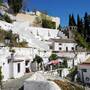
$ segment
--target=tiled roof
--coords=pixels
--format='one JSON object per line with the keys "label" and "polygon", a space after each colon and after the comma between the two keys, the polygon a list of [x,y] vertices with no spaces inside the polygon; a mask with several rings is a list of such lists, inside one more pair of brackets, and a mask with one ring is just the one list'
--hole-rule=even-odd
{"label": "tiled roof", "polygon": [[76,43],[75,40],[71,39],[55,39],[51,38],[52,41],[62,43]]}

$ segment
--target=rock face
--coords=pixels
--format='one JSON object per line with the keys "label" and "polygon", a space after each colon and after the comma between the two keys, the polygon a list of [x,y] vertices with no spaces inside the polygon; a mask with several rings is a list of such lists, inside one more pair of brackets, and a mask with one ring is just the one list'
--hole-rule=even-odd
{"label": "rock face", "polygon": [[32,77],[26,80],[24,84],[24,90],[61,90],[58,86],[58,85],[51,81],[47,81],[47,80],[43,75],[39,73],[35,73]]}

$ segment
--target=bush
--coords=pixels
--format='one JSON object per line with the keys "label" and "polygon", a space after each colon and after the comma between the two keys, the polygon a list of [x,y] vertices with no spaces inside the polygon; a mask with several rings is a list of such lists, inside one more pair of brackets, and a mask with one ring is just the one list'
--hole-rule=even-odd
{"label": "bush", "polygon": [[3,17],[4,20],[9,23],[12,23],[12,21],[8,15],[6,14],[4,14]]}
{"label": "bush", "polygon": [[18,43],[18,47],[28,47],[28,41],[27,43],[24,39],[23,41]]}
{"label": "bush", "polygon": [[62,65],[65,69],[66,68],[68,67],[67,60],[68,59],[64,58]]}
{"label": "bush", "polygon": [[42,27],[45,28],[55,29],[56,27],[56,26],[55,22],[53,22],[50,20],[42,19]]}
{"label": "bush", "polygon": [[77,66],[73,67],[71,70],[70,68],[70,73],[66,76],[68,77],[72,80],[70,81],[74,81],[75,75],[76,75],[78,71],[77,70]]}
{"label": "bush", "polygon": [[88,48],[88,45],[86,41],[82,35],[81,37],[81,34],[76,31],[73,31],[75,35],[75,41],[79,44],[77,45],[81,46],[85,48]]}
{"label": "bush", "polygon": [[51,54],[50,58],[49,56],[49,61],[54,60],[55,60],[59,57],[55,54]]}
{"label": "bush", "polygon": [[32,60],[35,61],[39,64],[39,63],[43,62],[43,60],[40,56],[36,55],[34,59]]}
{"label": "bush", "polygon": [[[10,29],[10,31],[1,30],[0,28],[0,37],[3,37],[1,38],[0,39],[0,43],[4,43],[6,46],[13,47],[28,47],[28,41],[27,43],[24,39],[22,42],[19,42],[19,35],[13,34],[13,33]],[[6,40],[10,40],[10,42],[6,43]]]}

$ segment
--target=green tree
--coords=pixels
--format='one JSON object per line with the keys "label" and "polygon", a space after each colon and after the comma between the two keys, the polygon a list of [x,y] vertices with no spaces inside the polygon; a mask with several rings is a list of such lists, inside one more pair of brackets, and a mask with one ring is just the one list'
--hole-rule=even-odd
{"label": "green tree", "polygon": [[84,18],[84,23],[85,29],[84,27],[85,32],[84,30],[84,36],[87,42],[90,42],[90,17],[87,13],[86,11]]}
{"label": "green tree", "polygon": [[52,20],[42,19],[42,27],[45,28],[55,29],[56,27],[56,26],[55,22],[50,21]]}
{"label": "green tree", "polygon": [[49,61],[58,59],[58,56],[55,54],[51,54],[50,58],[49,56]]}
{"label": "green tree", "polygon": [[76,26],[76,22],[75,21],[73,13],[72,15],[69,15],[69,26]]}
{"label": "green tree", "polygon": [[22,4],[23,0],[8,0],[8,2],[11,9],[12,7],[12,9],[15,14],[19,12],[22,7]]}
{"label": "green tree", "polygon": [[88,45],[86,41],[82,35],[81,37],[81,34],[76,31],[73,31],[73,32],[75,35],[75,41],[79,44],[77,45],[81,46],[85,48],[88,48]]}
{"label": "green tree", "polygon": [[3,18],[6,22],[11,23],[12,23],[12,21],[9,16],[5,13],[3,16]]}
{"label": "green tree", "polygon": [[34,62],[35,60],[38,64],[43,62],[43,59],[39,56],[37,54],[33,60]]}
{"label": "green tree", "polygon": [[35,67],[39,70],[44,69],[42,68],[43,64],[42,66],[43,59],[39,56],[37,54],[33,60],[34,63],[36,60],[37,64],[37,67]]}
{"label": "green tree", "polygon": [[0,0],[0,7],[2,5],[3,1],[4,0]]}
{"label": "green tree", "polygon": [[77,66],[74,66],[74,67],[70,69],[70,73],[66,76],[72,79],[70,80],[73,81],[75,80],[75,75],[79,72],[77,70]]}
{"label": "green tree", "polygon": [[84,31],[83,24],[82,20],[79,15],[77,15],[77,27],[78,31],[82,36],[84,32],[83,29]]}

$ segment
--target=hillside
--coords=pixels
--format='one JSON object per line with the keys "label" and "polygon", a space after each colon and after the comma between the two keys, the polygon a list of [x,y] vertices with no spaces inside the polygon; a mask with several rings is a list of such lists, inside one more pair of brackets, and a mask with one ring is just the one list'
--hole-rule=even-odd
{"label": "hillside", "polygon": [[53,81],[63,90],[83,90],[85,89],[81,87],[71,83],[67,81],[55,80]]}
{"label": "hillside", "polygon": [[[27,47],[27,42],[25,41],[20,42],[19,39],[19,35],[17,34],[13,34],[13,32],[11,31],[7,31],[0,29],[0,37],[3,37],[1,38],[0,39],[0,43],[4,43],[6,46],[10,46],[11,48],[11,46],[18,47]],[[6,40],[10,40],[10,42],[8,43],[6,43]]]}

